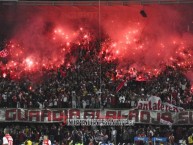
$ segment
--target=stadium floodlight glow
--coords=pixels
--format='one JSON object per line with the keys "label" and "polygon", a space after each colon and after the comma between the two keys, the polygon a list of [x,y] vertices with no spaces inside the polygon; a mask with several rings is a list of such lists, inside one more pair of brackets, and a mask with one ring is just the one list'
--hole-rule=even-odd
{"label": "stadium floodlight glow", "polygon": [[140,11],[141,16],[146,17],[147,17],[147,15],[145,11],[143,10]]}

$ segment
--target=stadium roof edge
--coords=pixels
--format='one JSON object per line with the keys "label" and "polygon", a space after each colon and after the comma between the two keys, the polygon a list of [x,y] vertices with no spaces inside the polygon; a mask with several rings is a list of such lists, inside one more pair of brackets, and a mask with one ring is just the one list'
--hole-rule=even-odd
{"label": "stadium roof edge", "polygon": [[[48,1],[41,0],[43,1],[33,0],[29,0],[31,1],[25,0],[1,0],[1,4],[6,5],[16,4],[21,5],[68,5],[75,6],[73,5],[79,6],[77,5],[88,6],[99,5],[99,1],[95,0],[68,0],[58,1],[54,0],[52,1],[46,0]],[[110,6],[117,5],[121,5],[125,6],[135,4],[147,5],[148,4],[188,4],[193,3],[193,0],[100,0],[100,5]]]}

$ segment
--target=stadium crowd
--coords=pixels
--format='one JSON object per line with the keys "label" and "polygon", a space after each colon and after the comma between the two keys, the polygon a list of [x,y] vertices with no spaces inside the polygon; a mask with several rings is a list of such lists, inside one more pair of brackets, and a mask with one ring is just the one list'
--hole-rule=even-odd
{"label": "stadium crowd", "polygon": [[[192,103],[192,94],[191,85],[188,79],[184,76],[182,71],[174,69],[171,67],[166,67],[165,71],[161,72],[158,77],[151,77],[151,79],[143,79],[139,80],[140,72],[125,75],[121,77],[121,73],[116,71],[116,64],[112,62],[104,62],[100,63],[100,61],[97,57],[89,56],[93,59],[87,58],[81,59],[75,64],[70,67],[64,67],[64,65],[57,69],[47,70],[41,70],[42,78],[36,81],[37,78],[33,77],[30,73],[23,74],[23,77],[18,80],[11,79],[9,72],[5,78],[2,71],[1,73],[0,82],[0,106],[3,108],[7,107],[10,108],[131,108],[135,107],[138,100],[144,100],[153,95],[161,98],[163,102],[171,103],[177,106],[184,107],[185,109],[189,109],[193,108]],[[117,90],[121,83],[125,84]]]}
{"label": "stadium crowd", "polygon": [[[137,72],[133,67],[133,73],[126,74],[121,76],[122,73],[116,70],[116,62],[108,62],[98,58],[96,51],[82,51],[79,55],[77,62],[66,67],[66,63],[59,68],[50,70],[44,69],[41,70],[41,79],[37,79],[33,74],[27,73],[22,75],[22,78],[18,79],[12,79],[12,76],[7,69],[6,76],[2,76],[4,72],[0,72],[0,107],[3,108],[83,108],[134,108],[136,105],[138,100],[145,100],[152,95],[160,97],[163,102],[167,102],[184,108],[185,109],[193,109],[192,100],[191,84],[181,70],[170,67],[165,67],[165,71],[161,72],[157,77],[153,76],[149,79],[147,73],[143,79],[138,80],[142,72]],[[191,131],[187,126],[178,127],[168,128],[168,126],[157,126],[137,125],[130,127],[125,127],[121,126],[117,127],[78,127],[76,128],[64,126],[57,124],[26,124],[26,125],[14,123],[8,126],[11,130],[10,134],[14,137],[14,145],[20,145],[29,139],[38,143],[42,141],[42,135],[47,134],[54,144],[67,145],[83,142],[86,145],[94,145],[98,142],[102,142],[106,143],[111,142],[115,144],[124,143],[134,143],[134,136],[146,136],[150,137],[155,136],[168,137],[168,141],[172,144],[177,143],[182,139],[187,140],[188,135]],[[0,131],[0,138],[3,138],[3,129],[8,124],[2,124]],[[189,129],[190,132],[186,131]]]}
{"label": "stadium crowd", "polygon": [[[112,143],[115,145],[121,144],[119,145],[131,143],[130,144],[136,143],[134,144],[140,144],[142,143],[138,141],[134,141],[134,137],[138,136],[139,137],[148,137],[149,139],[148,143],[144,141],[142,144],[152,144],[151,139],[153,137],[166,137],[168,143],[173,144],[182,144],[179,142],[187,142],[189,136],[192,135],[193,128],[189,128],[188,126],[176,127],[160,126],[138,125],[126,127],[121,126],[113,127],[106,127],[102,126],[98,127],[94,126],[88,127],[76,127],[64,126],[60,124],[17,124],[8,125],[10,129],[10,133],[12,136],[14,141],[14,145],[18,145],[25,144],[26,141],[31,140],[35,144],[40,144],[43,139],[43,135],[48,135],[53,145],[72,145],[82,143],[85,145],[97,145],[100,143]],[[3,136],[3,127],[7,127],[3,124],[0,129],[0,138],[4,137]]]}

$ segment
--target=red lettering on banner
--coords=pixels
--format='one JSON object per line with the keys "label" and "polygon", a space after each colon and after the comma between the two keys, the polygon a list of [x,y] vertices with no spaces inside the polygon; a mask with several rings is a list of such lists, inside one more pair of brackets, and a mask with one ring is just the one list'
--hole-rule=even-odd
{"label": "red lettering on banner", "polygon": [[177,112],[181,111],[181,109],[183,108],[172,105],[167,104],[169,103],[162,103],[161,99],[158,97],[151,97],[147,100],[149,101],[138,101],[137,108],[140,110],[157,110],[155,111],[160,110],[165,111],[167,112],[169,111],[172,112],[170,111],[174,112],[173,111]]}
{"label": "red lettering on banner", "polygon": [[138,110],[133,110],[129,112],[129,120],[133,120],[134,117],[134,122],[138,122],[139,118],[138,120],[139,112]]}
{"label": "red lettering on banner", "polygon": [[68,110],[64,110],[64,119],[68,119]]}
{"label": "red lettering on banner", "polygon": [[155,124],[159,124],[160,122],[160,117],[161,117],[160,113],[156,113],[156,119],[152,118],[151,123]]}
{"label": "red lettering on banner", "polygon": [[41,121],[44,121],[45,118],[47,118],[47,121],[51,121],[51,117],[52,113],[50,110],[42,110],[41,113]]}
{"label": "red lettering on banner", "polygon": [[169,111],[173,111],[173,107],[169,106]]}
{"label": "red lettering on banner", "polygon": [[161,104],[162,106],[161,101],[161,100],[158,100],[158,110],[161,110]]}
{"label": "red lettering on banner", "polygon": [[161,104],[161,111],[164,111],[164,104]]}
{"label": "red lettering on banner", "polygon": [[63,124],[66,125],[66,122],[68,118],[68,114],[67,116],[68,112],[67,110],[64,110],[64,116],[62,117],[61,115],[61,118],[63,118]]}
{"label": "red lettering on banner", "polygon": [[53,119],[51,120],[56,121],[62,121],[65,119],[62,119],[66,117],[65,116],[62,110],[60,110],[54,111],[56,110],[52,111],[52,115]]}
{"label": "red lettering on banner", "polygon": [[119,110],[117,114],[117,119],[120,119],[125,118],[127,117],[121,116],[121,111]]}
{"label": "red lettering on banner", "polygon": [[142,110],[140,109],[144,109],[142,108],[143,104],[142,103],[138,103],[138,107],[137,105],[138,109]]}
{"label": "red lettering on banner", "polygon": [[85,110],[84,113],[84,118],[87,119],[87,118],[90,119],[95,119],[95,110]]}
{"label": "red lettering on banner", "polygon": [[181,124],[187,124],[188,122],[189,116],[188,112],[180,112],[179,114],[179,118],[178,123]]}
{"label": "red lettering on banner", "polygon": [[129,118],[129,114],[130,110],[125,110],[120,113],[122,114],[120,118],[121,119],[128,119]]}
{"label": "red lettering on banner", "polygon": [[166,112],[161,114],[161,119],[162,119],[171,123],[173,123],[172,116],[173,115],[169,112]]}
{"label": "red lettering on banner", "polygon": [[106,111],[106,117],[107,119],[111,118],[112,119],[116,119],[117,118],[116,115],[116,111]]}
{"label": "red lettering on banner", "polygon": [[[29,113],[29,121],[40,121],[40,111],[34,111],[30,110]],[[35,120],[32,119],[35,118]]]}
{"label": "red lettering on banner", "polygon": [[10,110],[6,110],[5,113],[5,119],[9,121],[13,121],[16,120],[16,109],[8,109]]}
{"label": "red lettering on banner", "polygon": [[144,104],[143,106],[143,110],[148,110],[148,104]]}
{"label": "red lettering on banner", "polygon": [[150,112],[148,111],[141,111],[140,114],[140,121],[144,123],[150,123]]}
{"label": "red lettering on banner", "polygon": [[19,109],[17,110],[18,116],[18,120],[21,121],[28,121],[28,110]]}
{"label": "red lettering on banner", "polygon": [[149,110],[152,110],[151,100],[150,102],[149,100]]}
{"label": "red lettering on banner", "polygon": [[168,105],[166,105],[166,110],[165,110],[167,113],[168,109]]}
{"label": "red lettering on banner", "polygon": [[100,110],[96,110],[96,114],[95,118],[98,119],[100,118]]}
{"label": "red lettering on banner", "polygon": [[79,119],[80,117],[80,110],[78,109],[71,109],[68,111],[69,115],[69,119],[76,119],[74,118]]}
{"label": "red lettering on banner", "polygon": [[153,103],[153,110],[157,110],[158,109],[157,104],[158,103]]}
{"label": "red lettering on banner", "polygon": [[173,111],[176,112],[178,112],[178,108],[177,107],[173,107]]}
{"label": "red lettering on banner", "polygon": [[[136,122],[137,123],[144,123],[161,124],[159,123],[166,124],[170,124],[176,122],[176,124],[187,125],[187,124],[192,125],[193,123],[193,111],[185,111],[176,113],[174,112],[165,112],[161,113],[156,111],[134,110],[102,110],[104,111],[92,109],[94,110],[90,110],[79,109],[53,110],[52,109],[46,110],[37,110],[17,109],[1,109],[2,115],[3,115],[1,121],[17,121],[24,122],[28,121],[29,122],[34,121],[45,122],[49,123],[50,122],[65,122],[67,118],[71,119],[75,119],[76,116],[77,119],[81,118],[85,119],[89,117],[92,119],[102,119],[102,116],[104,119],[108,118],[119,119],[123,119],[127,118]],[[175,108],[173,106],[166,104],[164,105],[157,103],[157,109],[165,109],[165,111],[174,111]],[[153,106],[155,105],[151,104],[153,108]],[[179,110],[177,111],[181,111],[183,110]],[[103,114],[104,116],[101,115]]]}

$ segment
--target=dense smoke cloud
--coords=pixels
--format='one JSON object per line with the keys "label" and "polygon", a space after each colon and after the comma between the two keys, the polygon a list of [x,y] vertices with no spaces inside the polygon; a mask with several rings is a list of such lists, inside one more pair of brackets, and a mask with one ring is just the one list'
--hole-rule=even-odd
{"label": "dense smoke cloud", "polygon": [[[10,13],[2,13],[0,17],[5,23],[1,24],[2,29],[6,27],[4,25],[12,26],[6,31],[1,29],[1,33],[5,34],[13,42],[17,42],[22,49],[22,54],[18,56],[12,57],[12,60],[22,64],[24,59],[27,63],[33,60],[39,64],[52,65],[56,64],[59,65],[63,63],[67,52],[62,50],[71,48],[66,46],[70,43],[81,43],[84,36],[87,37],[87,34],[93,35],[89,41],[94,41],[100,37],[108,36],[108,41],[101,40],[101,52],[107,54],[107,60],[115,59],[118,60],[118,69],[128,70],[132,67],[134,67],[141,71],[148,72],[155,74],[163,70],[165,65],[169,65],[173,67],[180,67],[190,69],[192,65],[193,59],[191,58],[192,54],[193,43],[192,39],[193,37],[192,33],[193,29],[191,15],[191,5],[148,5],[144,7],[137,5],[131,5],[127,6],[101,6],[99,14],[99,8],[96,6],[18,6],[0,6],[6,11]],[[147,14],[147,18],[142,17],[139,12],[143,8]],[[12,53],[17,53],[18,49],[12,47]],[[80,36],[80,32],[83,28],[85,34]]]}
{"label": "dense smoke cloud", "polygon": [[[173,65],[174,62],[185,62],[188,57],[186,54],[184,56],[180,56],[183,52],[182,48],[192,47],[193,45],[191,40],[192,36],[188,31],[188,26],[192,23],[184,23],[183,19],[187,19],[183,15],[182,11],[183,7],[167,6],[154,6],[150,5],[144,8],[148,16],[147,18],[142,17],[138,12],[143,8],[140,6],[135,6],[110,9],[113,11],[111,13],[116,15],[108,15],[108,21],[103,21],[105,25],[105,29],[112,39],[116,42],[118,42],[115,47],[111,48],[112,53],[118,50],[119,54],[117,54],[119,60],[122,65],[121,67],[130,65],[137,67],[142,70],[144,65],[147,68],[159,68],[163,65]],[[190,55],[192,52],[188,50]],[[183,65],[182,63],[178,65]],[[176,60],[180,59],[181,61]],[[119,10],[123,10],[120,12]]]}

